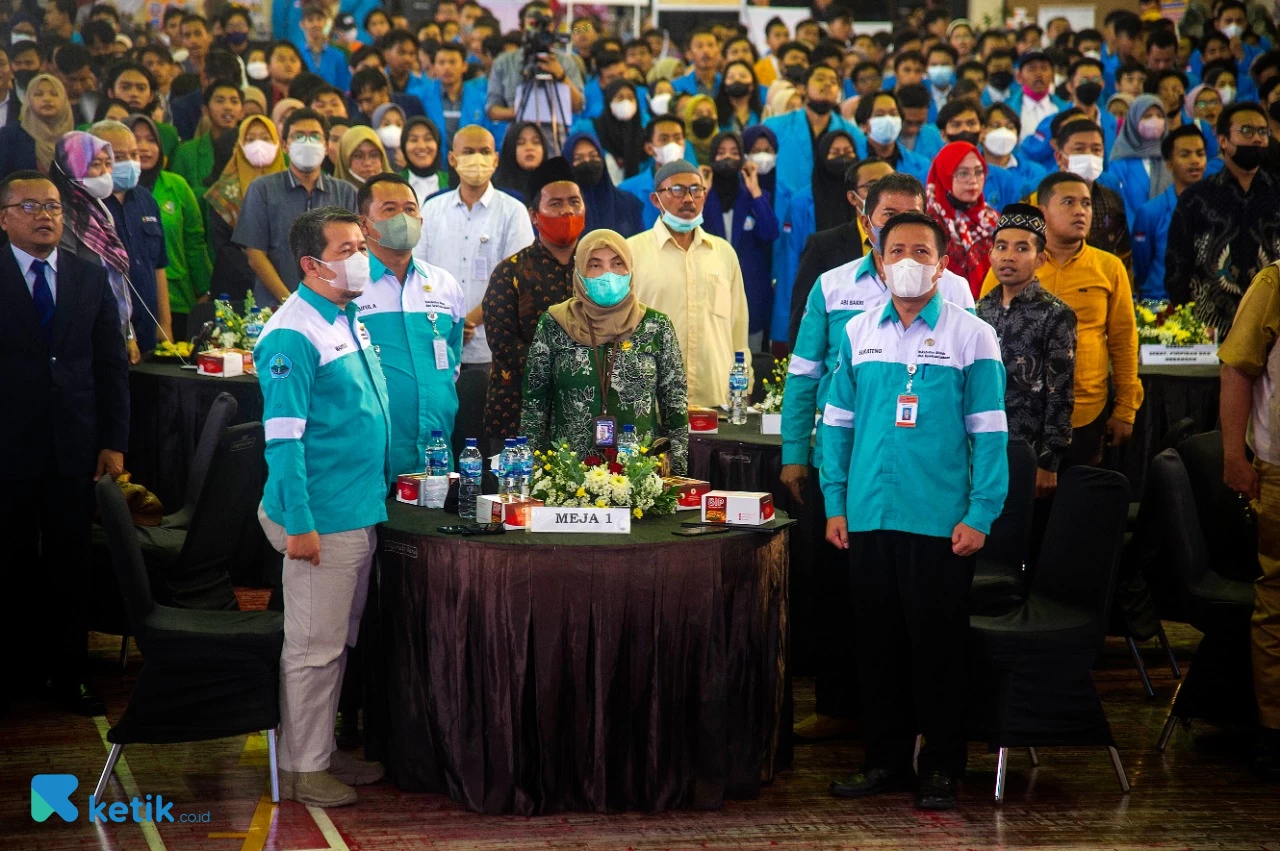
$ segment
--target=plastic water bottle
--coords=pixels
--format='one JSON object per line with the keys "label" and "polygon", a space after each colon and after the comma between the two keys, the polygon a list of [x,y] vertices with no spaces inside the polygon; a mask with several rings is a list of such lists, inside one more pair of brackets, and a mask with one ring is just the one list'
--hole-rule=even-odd
{"label": "plastic water bottle", "polygon": [[264,325],[261,319],[260,309],[256,307],[251,310],[245,325],[245,340],[247,350],[253,351],[262,332]]}
{"label": "plastic water bottle", "polygon": [[532,450],[528,445],[528,438],[520,435],[517,439],[517,445],[519,465],[518,482],[518,493],[526,499],[530,496],[534,462]]}
{"label": "plastic water bottle", "polygon": [[430,439],[427,444],[426,451],[426,464],[428,476],[447,476],[449,472],[449,450],[443,439],[442,430],[432,430]]}
{"label": "plastic water bottle", "polygon": [[745,363],[745,352],[735,352],[735,364],[731,369],[729,377],[729,424],[742,425],[747,421],[746,412],[749,388],[748,375]]}
{"label": "plastic water bottle", "polygon": [[503,496],[519,493],[518,481],[519,465],[517,442],[515,438],[504,438],[504,448],[500,457],[501,470],[499,474],[500,480],[499,494]]}
{"label": "plastic water bottle", "polygon": [[635,426],[632,424],[624,424],[622,427],[622,434],[619,436],[617,450],[617,460],[619,464],[625,464],[627,456],[634,456],[637,452],[638,443],[635,431]]}
{"label": "plastic water bottle", "polygon": [[481,493],[481,483],[483,472],[483,459],[478,447],[476,438],[467,438],[464,450],[459,457],[458,465],[460,474],[459,493],[459,517],[463,519],[475,520],[477,496]]}
{"label": "plastic water bottle", "polygon": [[222,338],[229,330],[222,316],[233,312],[228,293],[221,293],[215,303],[215,331],[217,338],[215,341],[215,346],[222,346]]}

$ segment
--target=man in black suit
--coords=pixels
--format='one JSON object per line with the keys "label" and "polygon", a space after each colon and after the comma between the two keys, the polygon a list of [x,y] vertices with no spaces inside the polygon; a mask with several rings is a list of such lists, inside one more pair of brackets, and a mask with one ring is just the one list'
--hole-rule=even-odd
{"label": "man in black suit", "polygon": [[[53,183],[36,171],[18,171],[0,181],[0,225],[10,244],[0,249],[0,396],[8,405],[0,421],[0,444],[8,448],[8,459],[0,471],[0,529],[11,596],[29,615],[7,619],[12,626],[8,644],[17,659],[36,668],[21,672],[49,681],[55,697],[80,714],[102,714],[102,703],[86,688],[90,538],[94,509],[93,482],[103,475],[120,475],[130,427],[128,368],[115,299],[105,270],[57,249],[63,230],[61,199]],[[18,624],[37,624],[36,632],[16,634]]]}
{"label": "man in black suit", "polygon": [[846,197],[856,214],[852,221],[809,235],[797,267],[791,299],[787,352],[793,347],[812,287],[822,273],[862,257],[865,252],[857,218],[861,213],[870,185],[894,170],[890,164],[877,157],[869,157],[860,161],[846,176]]}
{"label": "man in black suit", "polygon": [[20,105],[14,85],[14,77],[8,53],[4,49],[0,49],[0,127],[11,123],[17,124],[19,120]]}

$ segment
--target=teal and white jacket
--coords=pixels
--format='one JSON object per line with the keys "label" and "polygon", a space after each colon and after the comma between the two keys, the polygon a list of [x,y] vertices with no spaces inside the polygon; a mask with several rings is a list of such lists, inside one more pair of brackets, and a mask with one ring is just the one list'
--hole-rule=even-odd
{"label": "teal and white jacket", "polygon": [[390,435],[386,383],[366,329],[358,319],[354,302],[342,309],[301,283],[269,320],[255,349],[255,363],[264,401],[264,423],[268,472],[262,504],[267,515],[292,535],[315,531],[322,535],[369,527],[386,519],[385,501],[392,482],[387,453]]}
{"label": "teal and white jacket", "polygon": [[[450,444],[458,403],[455,380],[460,369],[465,311],[463,291],[453,275],[443,269],[415,258],[411,263],[404,285],[370,252],[371,283],[355,302],[361,320],[367,327],[386,379],[391,425],[390,460],[392,474],[419,472],[426,468],[425,448],[433,428],[442,431],[446,444]],[[437,339],[444,341],[447,364],[438,369],[435,348]]]}
{"label": "teal and white jacket", "polygon": [[[987,323],[944,299],[939,292],[905,330],[891,300],[881,310],[865,312],[848,322],[823,411],[824,437],[821,482],[828,516],[845,516],[849,532],[892,530],[948,539],[959,521],[985,534],[1003,507],[1008,483],[1005,372],[995,331]],[[899,396],[908,393],[919,399],[913,427],[898,426]]]}
{"label": "teal and white jacket", "polygon": [[[815,416],[825,405],[830,377],[835,367],[846,324],[854,317],[864,312],[881,309],[891,299],[888,289],[879,276],[869,252],[863,257],[823,273],[811,289],[793,350],[785,386],[782,413],[782,464],[809,464],[811,439],[815,428]],[[945,300],[973,313],[974,301],[967,280],[947,270],[938,281],[939,292]],[[819,420],[813,451],[813,466],[821,468],[822,428]]]}

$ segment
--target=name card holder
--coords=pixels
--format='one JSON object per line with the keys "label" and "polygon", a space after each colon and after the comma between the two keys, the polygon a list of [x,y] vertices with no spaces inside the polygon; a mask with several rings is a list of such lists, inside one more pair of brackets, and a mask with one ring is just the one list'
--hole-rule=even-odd
{"label": "name card holder", "polygon": [[619,507],[603,508],[587,508],[538,506],[531,509],[530,532],[617,534],[629,534],[631,530],[632,509]]}

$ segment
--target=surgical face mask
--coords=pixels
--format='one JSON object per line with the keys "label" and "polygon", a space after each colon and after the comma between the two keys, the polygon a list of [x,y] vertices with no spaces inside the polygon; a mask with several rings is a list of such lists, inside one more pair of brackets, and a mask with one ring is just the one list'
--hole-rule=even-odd
{"label": "surgical face mask", "polygon": [[456,170],[463,182],[475,188],[483,186],[489,182],[495,170],[494,156],[485,154],[465,154],[457,158]]}
{"label": "surgical face mask", "polygon": [[140,162],[131,160],[114,162],[111,178],[114,191],[126,192],[136,187],[140,178],[141,172]]}
{"label": "surgical face mask", "polygon": [[609,271],[595,277],[581,277],[589,300],[602,307],[611,307],[620,303],[629,294],[632,277],[631,273],[621,274]]}
{"label": "surgical face mask", "polygon": [[930,81],[934,86],[942,88],[947,88],[954,84],[955,80],[955,67],[951,65],[930,65],[927,69],[927,74]]}
{"label": "surgical face mask", "polygon": [[225,40],[228,46],[236,47],[244,45],[248,42],[248,32],[234,31],[226,33]]}
{"label": "surgical face mask", "polygon": [[997,90],[1004,91],[1008,89],[1015,79],[1012,71],[1004,70],[1000,70],[991,73],[989,76],[989,83],[991,87]]}
{"label": "surgical face mask", "polygon": [[1138,125],[1138,133],[1141,138],[1148,141],[1158,140],[1164,135],[1166,126],[1165,119],[1160,117],[1147,117],[1139,120]]}
{"label": "surgical face mask", "polygon": [[786,80],[796,86],[803,86],[808,72],[808,66],[800,63],[795,63],[781,66],[781,76]]}
{"label": "surgical face mask", "polygon": [[243,149],[246,159],[253,167],[260,168],[268,166],[273,162],[280,148],[276,143],[266,140],[254,140],[244,144]]}
{"label": "surgical face mask", "polygon": [[749,155],[748,159],[757,165],[758,175],[765,175],[771,173],[776,166],[777,154],[766,152],[757,152]]}
{"label": "surgical face mask", "polygon": [[1103,170],[1103,157],[1090,154],[1068,155],[1068,166],[1067,171],[1076,174],[1086,181],[1091,183],[1099,177]]}
{"label": "surgical face mask", "polygon": [[661,93],[653,96],[650,101],[651,112],[655,115],[667,115],[672,95],[669,93]]}
{"label": "surgical face mask", "polygon": [[638,110],[638,105],[635,100],[617,100],[610,103],[610,111],[617,120],[625,122],[631,120],[636,114]]}
{"label": "surgical face mask", "polygon": [[1011,153],[1017,143],[1018,135],[1013,129],[1001,127],[987,131],[984,143],[986,150],[994,156],[1002,157]]}
{"label": "surgical face mask", "polygon": [[572,167],[575,181],[582,187],[595,186],[603,176],[604,164],[602,160],[593,159],[576,164]]}
{"label": "surgical face mask", "polygon": [[113,173],[105,173],[95,177],[84,177],[77,182],[94,198],[101,200],[110,196],[114,190]]}
{"label": "surgical face mask", "polygon": [[317,263],[335,274],[335,279],[323,281],[328,285],[339,290],[355,293],[362,293],[370,283],[371,275],[369,258],[367,254],[358,251],[341,261],[324,261],[317,258],[311,258]]}
{"label": "surgical face mask", "polygon": [[700,226],[703,222],[704,218],[702,213],[697,214],[693,219],[683,219],[663,209],[661,218],[670,230],[676,233],[688,233]]}
{"label": "surgical face mask", "polygon": [[654,158],[655,163],[659,166],[682,159],[685,153],[683,144],[675,142],[670,142],[655,149]]}
{"label": "surgical face mask", "polygon": [[255,80],[266,80],[269,76],[269,69],[268,64],[264,61],[251,61],[246,64],[246,73],[249,78]]}
{"label": "surgical face mask", "polygon": [[305,172],[309,172],[319,168],[327,153],[327,146],[322,142],[315,142],[299,140],[290,143],[288,149],[290,162],[300,170]]}
{"label": "surgical face mask", "polygon": [[743,160],[735,157],[713,161],[711,168],[713,172],[717,177],[726,178],[736,177],[743,165]]}
{"label": "surgical face mask", "polygon": [[1227,155],[1236,166],[1244,171],[1252,171],[1260,167],[1262,163],[1267,150],[1266,146],[1236,145],[1236,153]]}
{"label": "surgical face mask", "polygon": [[398,149],[401,144],[403,129],[401,126],[393,125],[387,125],[377,129],[377,134],[384,147],[389,150]]}
{"label": "surgical face mask", "polygon": [[[901,298],[917,298],[927,293],[933,286],[933,276],[937,267],[922,264],[910,259],[904,259],[885,267],[887,278],[886,284],[892,293]],[[879,235],[875,237],[878,244]]]}
{"label": "surgical face mask", "polygon": [[882,228],[871,224],[869,235],[872,248],[877,252],[881,252],[880,243]]}
{"label": "surgical face mask", "polygon": [[1231,104],[1234,100],[1237,91],[1235,87],[1227,85],[1224,85],[1216,89],[1224,106]]}
{"label": "surgical face mask", "polygon": [[390,250],[405,251],[413,249],[419,242],[422,230],[422,220],[407,213],[400,213],[388,219],[369,223],[378,234],[377,240],[379,245]]}
{"label": "surgical face mask", "polygon": [[1244,25],[1237,23],[1233,23],[1223,26],[1221,32],[1229,39],[1233,39],[1241,37],[1244,32]]}
{"label": "surgical face mask", "polygon": [[874,116],[870,118],[868,125],[868,136],[871,140],[880,145],[888,145],[897,140],[902,128],[902,119],[898,116],[887,116]]}
{"label": "surgical face mask", "polygon": [[710,138],[716,131],[717,127],[715,119],[710,117],[700,117],[694,119],[690,125],[694,135],[698,138]]}
{"label": "surgical face mask", "polygon": [[1102,83],[1090,80],[1080,83],[1076,88],[1076,99],[1084,106],[1091,106],[1097,102],[1103,90]]}
{"label": "surgical face mask", "polygon": [[1101,60],[1101,52],[1098,50],[1088,50],[1083,52],[1082,56],[1092,59],[1097,60]]}

